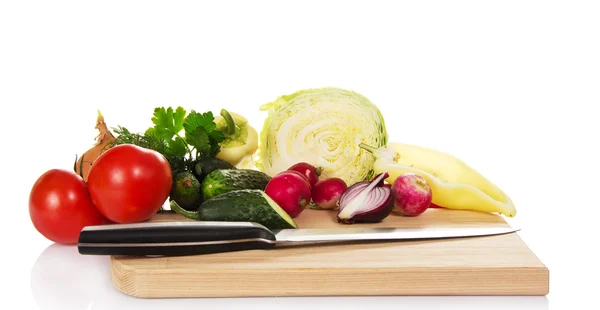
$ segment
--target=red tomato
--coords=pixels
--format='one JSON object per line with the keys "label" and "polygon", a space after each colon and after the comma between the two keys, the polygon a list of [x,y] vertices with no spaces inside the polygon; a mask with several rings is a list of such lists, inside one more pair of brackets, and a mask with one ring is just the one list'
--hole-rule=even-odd
{"label": "red tomato", "polygon": [[166,158],[158,152],[148,149],[129,144],[123,144],[111,148],[96,159],[90,169],[88,177],[88,185],[92,201],[104,216],[117,223],[129,223],[145,221],[154,215],[164,203],[169,195],[172,183],[172,171]]}
{"label": "red tomato", "polygon": [[45,237],[54,242],[62,244],[76,244],[81,230],[86,226],[99,225],[107,223],[107,221],[93,204],[84,180],[74,172],[60,169],[52,169],[40,176],[33,186],[29,198],[29,209],[30,217],[35,228]]}

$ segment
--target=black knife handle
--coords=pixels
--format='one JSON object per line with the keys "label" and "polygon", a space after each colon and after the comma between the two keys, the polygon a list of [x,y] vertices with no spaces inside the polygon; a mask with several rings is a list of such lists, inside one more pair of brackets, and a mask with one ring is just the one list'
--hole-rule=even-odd
{"label": "black knife handle", "polygon": [[193,255],[246,250],[257,249],[269,249],[274,247],[276,243],[276,238],[270,230],[260,224],[244,222],[153,222],[149,223],[117,224],[84,227],[80,233],[78,244],[79,253],[86,255],[122,255],[145,256],[170,256]]}

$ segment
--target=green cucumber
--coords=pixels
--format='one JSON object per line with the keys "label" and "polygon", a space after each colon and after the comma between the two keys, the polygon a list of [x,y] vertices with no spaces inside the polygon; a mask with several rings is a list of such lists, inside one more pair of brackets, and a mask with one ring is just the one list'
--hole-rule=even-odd
{"label": "green cucumber", "polygon": [[282,229],[297,228],[297,224],[283,209],[262,190],[251,189],[241,190],[231,191],[215,197],[202,203],[196,212],[189,211],[182,208],[174,201],[169,202],[171,209],[177,213],[191,219],[199,221],[220,221],[243,222],[252,222],[260,224],[270,229]]}
{"label": "green cucumber", "polygon": [[231,191],[246,189],[254,189],[265,190],[266,186],[271,179],[271,177],[261,171],[248,169],[218,169],[208,174],[202,182],[202,193],[205,200],[207,200]]}
{"label": "green cucumber", "polygon": [[176,174],[174,178],[173,183],[170,194],[170,199],[176,202],[183,208],[187,210],[196,210],[201,203],[203,199],[201,193],[201,183],[197,179],[191,172],[187,171],[183,171]]}
{"label": "green cucumber", "polygon": [[213,157],[203,158],[198,160],[194,162],[192,171],[197,179],[202,182],[207,175],[216,170],[221,169],[236,169],[236,167],[225,161],[221,159]]}

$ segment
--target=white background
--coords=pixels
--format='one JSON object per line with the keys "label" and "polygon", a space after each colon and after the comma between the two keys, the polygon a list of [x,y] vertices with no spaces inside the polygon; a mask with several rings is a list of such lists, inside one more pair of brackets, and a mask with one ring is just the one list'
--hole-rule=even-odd
{"label": "white background", "polygon": [[[1,1],[0,6],[0,103],[2,196],[3,200],[1,302],[22,309],[132,309],[242,307],[302,309],[315,306],[352,308],[385,307],[416,309],[550,309],[596,309],[600,258],[598,250],[599,169],[600,39],[600,7],[597,1],[287,1],[223,1],[204,1]],[[140,300],[122,295],[110,286],[106,257],[80,257],[74,247],[55,246],[36,231],[28,218],[28,192],[38,176],[50,168],[71,168],[76,153],[80,154],[93,144],[96,110],[100,108],[110,126],[125,125],[137,131],[148,127],[153,107],[181,105],[189,109],[218,111],[223,107],[248,116],[254,126],[260,128],[265,115],[257,110],[261,104],[304,88],[334,86],[356,90],[373,101],[384,112],[391,140],[432,147],[449,152],[469,163],[507,192],[518,207],[518,216],[510,222],[523,228],[519,234],[550,270],[550,294],[546,297],[435,297]]]}

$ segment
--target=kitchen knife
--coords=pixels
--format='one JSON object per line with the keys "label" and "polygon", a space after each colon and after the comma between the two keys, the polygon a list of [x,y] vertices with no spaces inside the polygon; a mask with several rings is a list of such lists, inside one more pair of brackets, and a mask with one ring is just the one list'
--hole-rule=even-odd
{"label": "kitchen knife", "polygon": [[430,227],[408,228],[371,228],[359,226],[340,228],[289,229],[270,230],[260,224],[247,222],[204,222],[156,222],[125,224],[116,224],[84,227],[80,233],[78,245],[79,253],[86,255],[122,255],[145,256],[170,256],[193,255],[256,249],[271,249],[277,246],[283,245],[330,242],[433,239],[485,236],[511,233],[520,230],[509,227]]}

